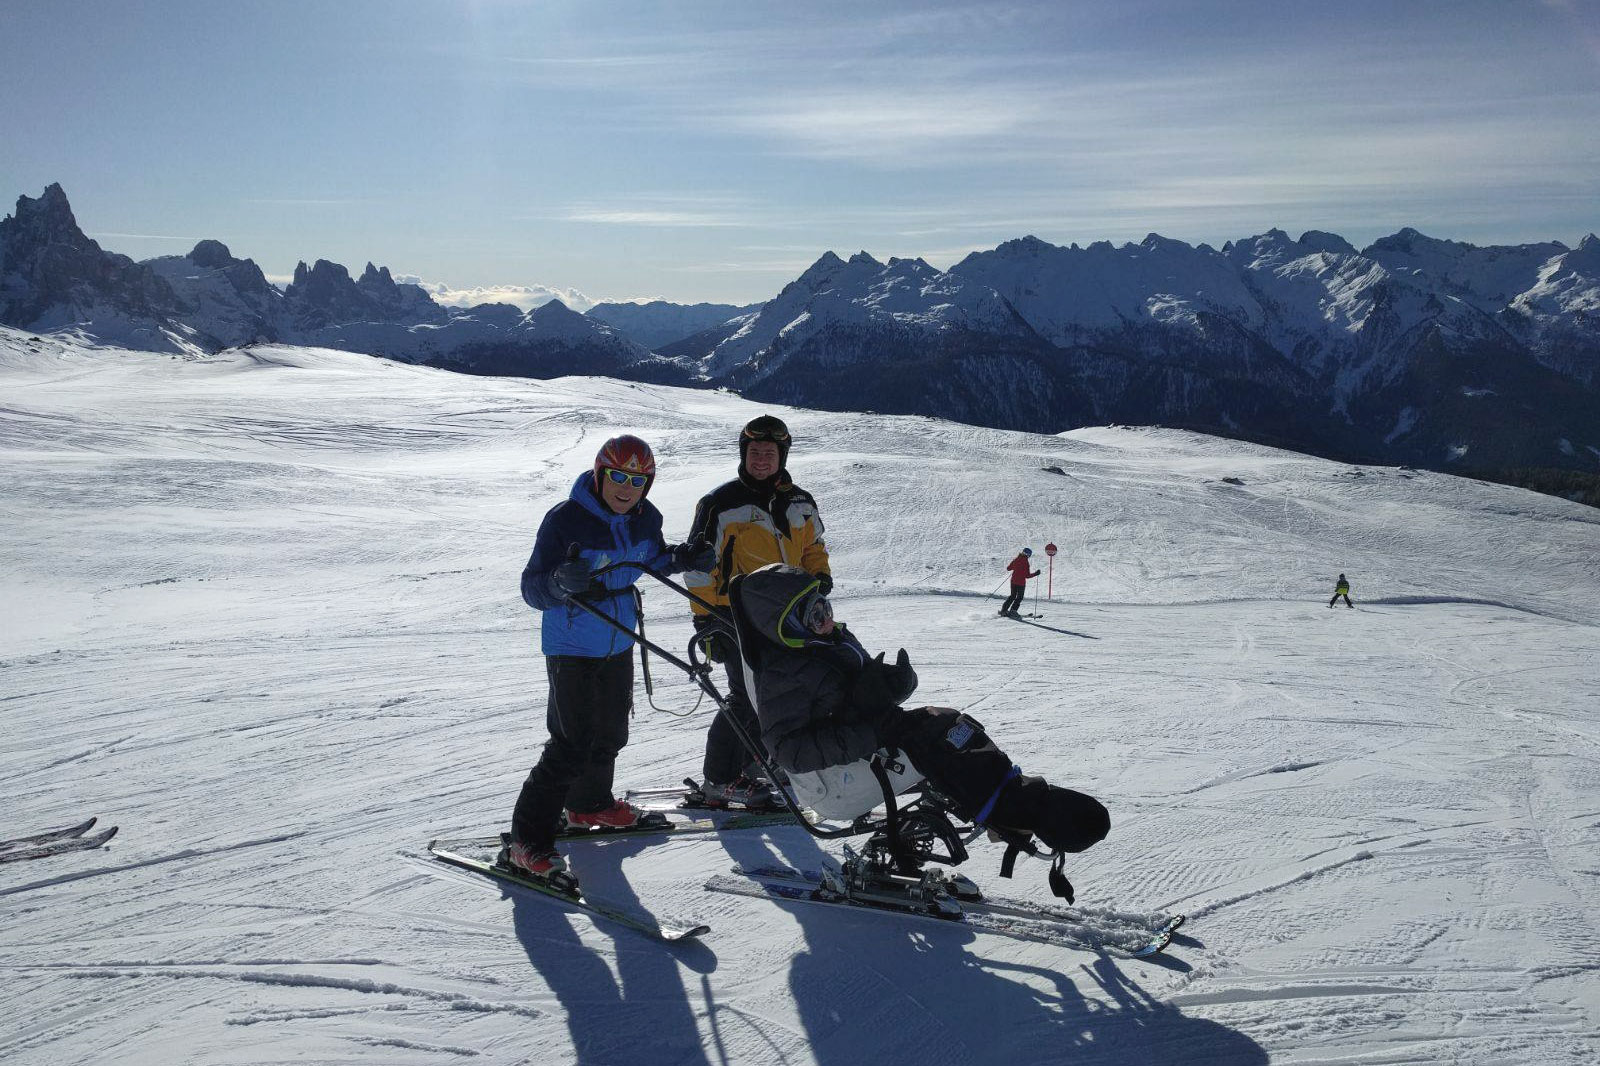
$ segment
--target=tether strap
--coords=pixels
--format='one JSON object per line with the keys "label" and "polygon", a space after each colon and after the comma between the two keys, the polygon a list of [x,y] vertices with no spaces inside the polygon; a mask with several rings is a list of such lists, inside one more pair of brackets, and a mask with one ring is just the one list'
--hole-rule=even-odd
{"label": "tether strap", "polygon": [[1020,768],[1013,763],[994,791],[973,819],[974,823],[980,825],[985,825],[1001,793],[1009,782],[1020,775]]}
{"label": "tether strap", "polygon": [[1069,904],[1073,903],[1075,898],[1073,887],[1064,874],[1063,869],[1066,853],[1058,852],[1052,862],[1048,882],[1054,895],[1063,899]]}
{"label": "tether strap", "polygon": [[1030,853],[1037,853],[1030,843],[1026,845],[1019,843],[1014,839],[1010,839],[1000,867],[1000,876],[1008,879],[1013,876],[1016,860],[1021,851],[1026,850]]}

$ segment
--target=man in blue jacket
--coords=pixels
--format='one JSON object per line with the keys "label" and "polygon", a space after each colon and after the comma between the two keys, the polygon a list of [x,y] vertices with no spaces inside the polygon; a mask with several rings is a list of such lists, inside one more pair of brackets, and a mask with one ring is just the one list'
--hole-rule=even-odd
{"label": "man in blue jacket", "polygon": [[[629,561],[666,573],[708,568],[714,561],[709,546],[665,545],[660,512],[645,499],[656,473],[650,446],[634,435],[610,438],[598,452],[592,470],[578,476],[567,499],[546,513],[521,580],[522,596],[529,606],[542,612],[542,646],[549,680],[548,741],[523,786],[514,811],[508,859],[521,873],[576,891],[576,883],[554,845],[564,807],[568,824],[579,827],[625,827],[637,821],[637,811],[612,795],[615,759],[627,741],[633,689],[633,638],[626,633],[638,624],[633,586],[642,572],[635,566],[595,575],[594,571]],[[579,599],[625,627],[619,630],[576,604]]]}

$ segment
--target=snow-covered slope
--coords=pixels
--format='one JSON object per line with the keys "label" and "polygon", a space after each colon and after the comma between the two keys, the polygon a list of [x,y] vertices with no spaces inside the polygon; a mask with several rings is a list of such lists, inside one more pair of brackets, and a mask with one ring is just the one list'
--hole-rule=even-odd
{"label": "snow-covered slope", "polygon": [[[500,830],[543,735],[545,670],[516,583],[539,520],[611,432],[633,430],[656,444],[668,536],[683,535],[696,497],[732,473],[737,427],[762,408],[729,395],[586,378],[540,381],[472,377],[328,350],[261,346],[198,360],[102,349],[0,329],[0,599],[0,838],[98,816],[122,830],[105,850],[0,866],[0,1059],[17,1066],[260,1062],[657,1064],[1468,1062],[1586,1062],[1600,1028],[1596,791],[1600,789],[1600,525],[1594,511],[1518,490],[1399,468],[1356,467],[1176,431],[1113,427],[1034,437],[925,419],[779,409],[794,431],[793,472],[821,501],[838,580],[837,607],[873,648],[907,647],[922,679],[917,699],[970,709],[1025,769],[1100,795],[1113,813],[1111,837],[1067,866],[1085,904],[1187,910],[1192,920],[1165,957],[1143,963],[885,917],[711,895],[700,885],[737,862],[821,863],[827,849],[793,829],[571,845],[574,867],[596,894],[712,924],[704,943],[676,950],[426,860],[429,837]],[[621,785],[666,785],[697,771],[709,707],[657,660],[653,704],[639,691]],[[1040,619],[994,618],[1005,560],[1049,540],[1061,547]],[[998,848],[981,842],[963,870],[992,892],[1046,898],[1042,864],[997,878]],[[659,586],[646,591],[651,635],[679,648],[691,633],[681,602]],[[1325,606],[1338,572],[1351,577],[1357,610]]]}

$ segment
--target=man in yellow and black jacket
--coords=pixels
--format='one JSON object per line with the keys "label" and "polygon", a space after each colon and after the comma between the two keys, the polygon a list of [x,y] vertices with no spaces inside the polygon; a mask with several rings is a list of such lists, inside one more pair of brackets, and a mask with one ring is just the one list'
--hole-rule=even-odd
{"label": "man in yellow and black jacket", "polygon": [[[786,425],[773,415],[760,415],[741,430],[739,475],[700,499],[688,541],[709,543],[715,550],[718,564],[709,572],[687,572],[683,578],[690,590],[712,604],[726,607],[731,579],[774,562],[796,566],[818,577],[825,597],[832,588],[823,524],[812,496],[792,483],[785,467],[791,439]],[[703,771],[704,798],[712,806],[766,806],[775,800],[767,783],[751,779],[744,771],[751,758],[731,726],[720,713],[715,716],[708,732]],[[732,636],[716,625],[708,611],[695,604],[695,622],[710,658],[723,661],[728,671],[728,710],[751,737],[759,737],[759,727],[746,690],[744,674]]]}

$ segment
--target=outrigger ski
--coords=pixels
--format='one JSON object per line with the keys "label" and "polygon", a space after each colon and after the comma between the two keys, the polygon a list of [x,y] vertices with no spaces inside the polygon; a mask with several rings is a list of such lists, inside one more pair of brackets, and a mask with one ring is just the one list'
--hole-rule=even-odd
{"label": "outrigger ski", "polygon": [[585,896],[575,885],[570,891],[524,875],[505,864],[503,858],[503,845],[497,841],[495,845],[500,851],[493,860],[451,850],[453,844],[473,849],[482,846],[481,841],[453,841],[436,839],[429,844],[429,853],[441,862],[519,886],[568,906],[624,926],[661,942],[672,943],[698,938],[711,930],[706,924],[664,924],[647,912],[623,907]]}
{"label": "outrigger ski", "polygon": [[10,842],[0,853],[0,864],[43,858],[72,852],[96,849],[108,842],[117,834],[119,828],[112,826],[94,833],[85,835],[68,832],[58,832],[52,835],[44,835],[43,841],[31,843]]}
{"label": "outrigger ski", "polygon": [[97,823],[97,817],[91,817],[76,825],[15,838],[0,840],[0,849],[42,844],[52,841],[83,836]]}
{"label": "outrigger ski", "polygon": [[[1164,951],[1184,919],[1182,915],[1156,916],[1083,908],[1067,908],[1016,901],[988,901],[949,891],[949,876],[930,870],[921,878],[886,877],[879,885],[847,886],[844,874],[834,871],[802,871],[781,867],[764,867],[747,870],[733,868],[738,877],[714,876],[704,886],[709,890],[759,898],[855,908],[959,924],[1013,938],[1083,948],[1106,949],[1134,958],[1146,958]],[[954,885],[972,885],[958,875]]]}

